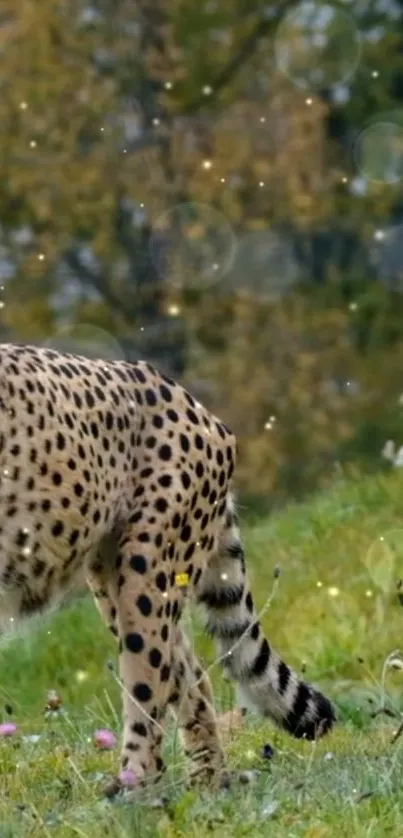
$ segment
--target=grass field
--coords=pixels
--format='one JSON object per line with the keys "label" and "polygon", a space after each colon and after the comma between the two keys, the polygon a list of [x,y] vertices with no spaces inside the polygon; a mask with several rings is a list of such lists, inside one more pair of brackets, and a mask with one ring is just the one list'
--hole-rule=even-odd
{"label": "grass field", "polygon": [[[272,591],[274,566],[281,566],[279,583],[264,621],[270,640],[292,665],[329,694],[336,704],[339,722],[334,732],[318,744],[295,741],[252,715],[231,736],[227,745],[230,766],[261,771],[251,785],[236,784],[229,792],[189,792],[183,787],[184,762],[172,728],[166,746],[170,768],[163,786],[170,799],[165,809],[152,809],[147,791],[135,803],[122,796],[109,801],[101,791],[116,769],[119,750],[99,751],[92,742],[95,729],[106,727],[120,734],[120,691],[106,662],[115,659],[114,641],[103,627],[90,600],[80,600],[0,648],[0,722],[15,721],[18,733],[0,740],[0,838],[102,836],[110,838],[167,836],[171,838],[240,838],[244,836],[283,836],[299,838],[403,836],[403,736],[391,743],[403,714],[403,664],[396,653],[390,666],[390,655],[403,645],[403,610],[397,583],[403,576],[403,476],[396,472],[388,476],[338,484],[329,492],[244,529],[252,586],[260,609]],[[231,687],[212,669],[218,708],[226,710],[232,702]],[[206,666],[214,660],[214,650],[201,635],[197,614],[192,623],[196,642]],[[63,712],[49,717],[43,711],[48,690],[56,689],[63,700]],[[261,758],[262,746],[269,742],[276,752],[270,761]]]}

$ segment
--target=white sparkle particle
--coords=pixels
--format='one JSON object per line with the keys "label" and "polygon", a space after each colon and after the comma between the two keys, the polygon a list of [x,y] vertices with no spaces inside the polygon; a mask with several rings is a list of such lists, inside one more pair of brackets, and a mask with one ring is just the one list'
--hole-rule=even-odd
{"label": "white sparkle particle", "polygon": [[168,81],[166,82],[165,82],[164,86],[166,90],[171,90],[173,86],[172,82]]}
{"label": "white sparkle particle", "polygon": [[202,165],[203,169],[208,170],[210,170],[212,167],[212,161],[207,159],[203,161]]}
{"label": "white sparkle particle", "polygon": [[308,97],[305,101],[308,106],[311,106],[313,102],[312,98]]}
{"label": "white sparkle particle", "polygon": [[104,132],[104,127],[101,127],[100,130],[100,132]]}
{"label": "white sparkle particle", "polygon": [[174,317],[179,315],[181,310],[179,306],[175,304],[171,304],[168,308],[168,313],[169,315]]}
{"label": "white sparkle particle", "polygon": [[324,584],[320,581],[316,581],[318,582],[316,584],[318,588],[321,588],[323,585]]}
{"label": "white sparkle particle", "polygon": [[378,241],[383,241],[385,238],[385,234],[383,230],[376,230],[374,234],[374,239]]}
{"label": "white sparkle particle", "polygon": [[345,184],[349,183],[348,182],[348,178],[344,176],[342,179],[342,183]]}
{"label": "white sparkle particle", "polygon": [[204,95],[208,96],[212,94],[212,87],[209,85],[205,85],[202,89],[203,95]]}
{"label": "white sparkle particle", "polygon": [[36,148],[37,144],[35,140],[31,140],[29,144],[30,147],[32,148]]}
{"label": "white sparkle particle", "polygon": [[263,183],[265,182],[261,181],[259,183],[259,187],[262,188],[263,188],[265,184]]}
{"label": "white sparkle particle", "polygon": [[356,311],[358,307],[357,303],[355,302],[351,302],[349,305],[349,310],[354,311]]}
{"label": "white sparkle particle", "polygon": [[3,309],[5,305],[4,301],[0,301],[0,309]]}
{"label": "white sparkle particle", "polygon": [[382,542],[384,541],[384,537],[382,535],[379,540]]}
{"label": "white sparkle particle", "polygon": [[31,548],[28,546],[27,546],[22,549],[22,552],[25,557],[29,557],[31,554]]}
{"label": "white sparkle particle", "polygon": [[220,179],[221,183],[225,183],[226,181],[227,180],[223,177]]}
{"label": "white sparkle particle", "polygon": [[152,123],[155,126],[159,126],[160,124],[160,119],[158,118],[153,118]]}
{"label": "white sparkle particle", "polygon": [[265,430],[271,430],[273,426],[273,424],[271,421],[267,421],[264,426]]}
{"label": "white sparkle particle", "polygon": [[21,110],[25,110],[29,107],[28,106],[27,102],[23,101],[22,101],[19,106]]}
{"label": "white sparkle particle", "polygon": [[264,117],[260,117],[260,121],[261,123],[265,123],[266,122],[266,118]]}
{"label": "white sparkle particle", "polygon": [[14,622],[14,617],[10,617],[10,622]]}
{"label": "white sparkle particle", "polygon": [[217,271],[219,269],[219,265],[218,263],[214,263],[212,267],[214,271]]}
{"label": "white sparkle particle", "polygon": [[338,596],[340,592],[338,588],[334,586],[333,586],[328,589],[329,596],[333,597],[337,597]]}
{"label": "white sparkle particle", "polygon": [[168,596],[168,594],[166,591],[162,593],[162,597],[165,598],[169,597]]}
{"label": "white sparkle particle", "polygon": [[220,577],[221,579],[221,580],[225,581],[228,580],[228,574],[226,573],[222,573]]}
{"label": "white sparkle particle", "polygon": [[45,257],[46,256],[42,253],[38,254],[38,260],[40,261],[44,261]]}
{"label": "white sparkle particle", "polygon": [[9,469],[6,468],[2,470],[2,476],[8,478],[10,474]]}
{"label": "white sparkle particle", "polygon": [[372,71],[371,76],[374,78],[378,78],[379,74],[379,72],[377,71]]}
{"label": "white sparkle particle", "polygon": [[369,598],[373,596],[373,592],[372,591],[368,589],[367,591],[366,589],[366,594],[364,595]]}

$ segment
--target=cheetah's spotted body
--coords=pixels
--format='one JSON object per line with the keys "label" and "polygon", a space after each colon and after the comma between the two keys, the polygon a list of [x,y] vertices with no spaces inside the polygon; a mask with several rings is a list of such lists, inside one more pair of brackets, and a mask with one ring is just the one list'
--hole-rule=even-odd
{"label": "cheetah's spotted body", "polygon": [[[208,628],[224,654],[246,633],[223,664],[252,704],[296,736],[312,738],[332,726],[334,712],[328,700],[298,678],[269,646],[257,618],[247,580],[244,555],[230,490],[236,450],[235,436],[179,385],[161,375],[149,363],[104,362],[33,347],[0,344],[0,619],[3,626],[47,607],[84,574],[101,613],[119,641],[119,666],[123,686],[123,732],[122,765],[144,779],[163,771],[161,756],[162,724],[168,705],[176,712],[195,774],[220,775],[224,762],[212,704],[211,688],[179,624],[186,593],[206,607]],[[188,590],[175,583],[179,574],[188,574]]]}

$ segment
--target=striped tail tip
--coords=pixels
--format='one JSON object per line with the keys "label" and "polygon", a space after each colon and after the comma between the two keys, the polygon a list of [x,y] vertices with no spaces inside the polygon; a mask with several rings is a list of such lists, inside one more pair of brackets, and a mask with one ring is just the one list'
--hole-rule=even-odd
{"label": "striped tail tip", "polygon": [[315,740],[320,738],[330,731],[336,719],[335,711],[330,701],[323,695],[312,688],[301,682],[298,687],[292,708],[282,722],[282,727],[293,736],[297,738],[305,738],[310,741]]}

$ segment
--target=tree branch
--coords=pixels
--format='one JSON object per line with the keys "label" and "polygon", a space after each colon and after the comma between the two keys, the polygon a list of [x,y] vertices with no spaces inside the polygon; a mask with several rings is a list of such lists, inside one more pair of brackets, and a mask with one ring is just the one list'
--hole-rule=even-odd
{"label": "tree branch", "polygon": [[82,263],[75,249],[71,249],[64,254],[64,261],[70,270],[92,286],[112,308],[122,315],[126,322],[132,324],[132,320],[131,313],[124,300],[113,292],[106,277],[96,273]]}
{"label": "tree branch", "polygon": [[238,51],[228,62],[225,66],[211,83],[212,93],[207,99],[205,95],[199,96],[184,107],[183,114],[188,115],[195,113],[201,108],[211,103],[218,93],[232,81],[253,53],[259,40],[268,33],[278,21],[284,11],[284,7],[288,6],[288,0],[282,4],[276,9],[276,15],[271,18],[267,17],[258,21],[251,33],[245,38]]}

